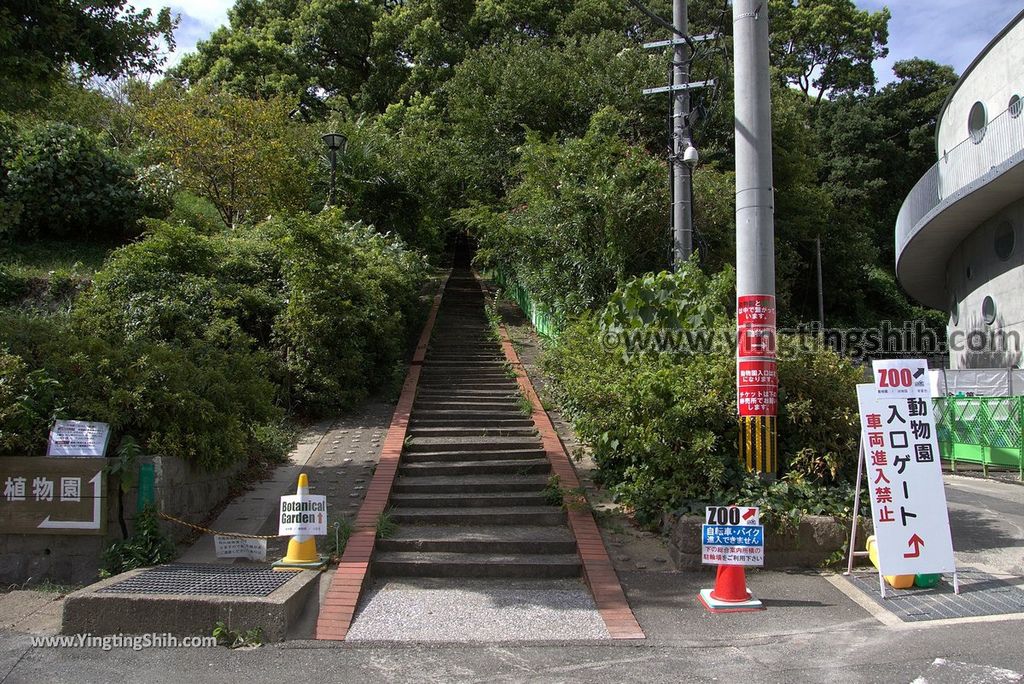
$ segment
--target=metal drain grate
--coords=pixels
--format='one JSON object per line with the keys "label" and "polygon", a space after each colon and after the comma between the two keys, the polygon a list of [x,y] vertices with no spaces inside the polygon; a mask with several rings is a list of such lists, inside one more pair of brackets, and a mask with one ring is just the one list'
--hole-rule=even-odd
{"label": "metal drain grate", "polygon": [[944,575],[942,581],[935,587],[928,589],[914,589],[898,590],[886,587],[887,598],[883,600],[880,595],[877,574],[858,574],[846,577],[848,581],[871,598],[876,603],[906,622],[914,622],[957,618],[1024,613],[1024,590],[994,576],[969,567],[959,568],[960,595],[953,594],[952,575]]}
{"label": "metal drain grate", "polygon": [[151,568],[133,577],[100,590],[98,593],[165,594],[239,596],[265,597],[281,587],[297,573],[275,572],[267,568],[257,567],[180,564],[170,564]]}

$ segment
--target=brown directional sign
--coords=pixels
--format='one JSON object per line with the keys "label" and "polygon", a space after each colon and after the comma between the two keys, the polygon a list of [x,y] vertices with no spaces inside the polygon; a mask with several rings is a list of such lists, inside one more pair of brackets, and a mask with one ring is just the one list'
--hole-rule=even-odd
{"label": "brown directional sign", "polygon": [[44,457],[0,457],[0,532],[34,534],[97,535],[105,533],[107,512],[106,459],[100,458],[61,459]]}

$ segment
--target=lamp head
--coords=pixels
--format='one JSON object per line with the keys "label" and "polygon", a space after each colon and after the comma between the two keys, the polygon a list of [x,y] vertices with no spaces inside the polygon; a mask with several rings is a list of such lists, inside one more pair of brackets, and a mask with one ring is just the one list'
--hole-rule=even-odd
{"label": "lamp head", "polygon": [[343,150],[347,142],[346,138],[343,134],[337,133],[327,133],[322,136],[322,140],[331,151],[336,152]]}

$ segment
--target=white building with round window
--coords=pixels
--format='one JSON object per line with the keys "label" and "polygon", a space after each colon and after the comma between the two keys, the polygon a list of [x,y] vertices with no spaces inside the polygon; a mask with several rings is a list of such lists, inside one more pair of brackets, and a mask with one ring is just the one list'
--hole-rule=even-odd
{"label": "white building with round window", "polygon": [[1024,12],[1019,13],[966,69],[941,111],[937,127],[937,162],[918,182],[903,203],[896,225],[896,273],[906,292],[924,304],[949,311],[950,368],[1003,368],[1021,365],[1024,336],[1024,115]]}

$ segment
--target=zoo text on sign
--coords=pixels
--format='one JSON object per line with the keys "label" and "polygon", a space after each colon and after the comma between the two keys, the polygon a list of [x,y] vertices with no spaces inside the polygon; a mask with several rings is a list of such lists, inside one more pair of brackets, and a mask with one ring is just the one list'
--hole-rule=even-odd
{"label": "zoo text on sign", "polygon": [[764,528],[759,523],[759,509],[755,507],[723,506],[714,506],[706,508],[706,524],[702,525],[702,562],[706,564],[723,565],[764,566]]}

